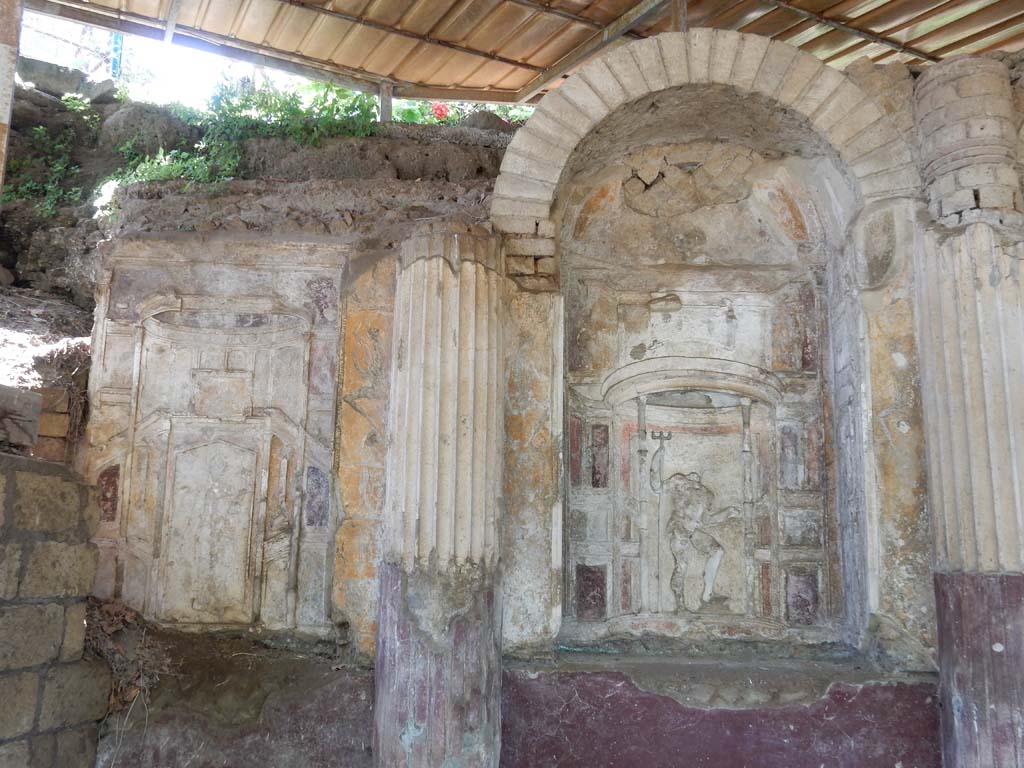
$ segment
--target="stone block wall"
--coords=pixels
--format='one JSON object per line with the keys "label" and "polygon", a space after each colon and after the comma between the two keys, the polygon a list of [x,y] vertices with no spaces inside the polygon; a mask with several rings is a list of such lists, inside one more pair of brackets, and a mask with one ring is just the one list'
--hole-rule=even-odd
{"label": "stone block wall", "polygon": [[74,438],[74,417],[72,411],[69,389],[53,387],[43,387],[36,390],[42,397],[42,402],[39,425],[39,434],[35,444],[31,447],[31,456],[51,462],[67,463]]}
{"label": "stone block wall", "polygon": [[93,766],[96,747],[96,722],[105,715],[111,676],[105,665],[84,658],[86,598],[92,588],[96,567],[96,547],[88,541],[98,526],[99,508],[95,491],[79,482],[63,466],[21,457],[0,454],[0,686],[0,767]]}

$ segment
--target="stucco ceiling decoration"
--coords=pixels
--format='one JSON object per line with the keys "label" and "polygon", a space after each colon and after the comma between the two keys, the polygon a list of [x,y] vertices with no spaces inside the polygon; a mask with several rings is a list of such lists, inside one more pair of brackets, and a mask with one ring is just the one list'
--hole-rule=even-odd
{"label": "stucco ceiling decoration", "polygon": [[[276,66],[366,91],[391,90],[395,96],[508,102],[533,100],[598,52],[624,39],[655,35],[680,22],[674,0],[310,0],[24,0],[29,9]],[[1024,49],[1024,6],[1017,0],[689,0],[684,18],[690,27],[711,27],[762,35],[790,43],[840,69],[864,55],[880,62],[922,63],[959,54]]]}

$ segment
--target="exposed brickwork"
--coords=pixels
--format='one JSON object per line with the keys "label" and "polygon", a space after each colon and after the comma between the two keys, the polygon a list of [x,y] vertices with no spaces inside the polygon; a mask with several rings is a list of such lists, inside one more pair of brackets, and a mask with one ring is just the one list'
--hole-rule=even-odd
{"label": "exposed brickwork", "polygon": [[929,68],[921,77],[915,87],[916,110],[922,157],[922,168],[927,188],[932,216],[950,225],[972,220],[982,211],[998,212],[1012,220],[1020,219],[1013,214],[1024,210],[1016,164],[1017,124],[1008,68],[1004,62],[985,58],[959,57]]}
{"label": "exposed brickwork", "polygon": [[95,491],[79,483],[68,471],[56,465],[22,457],[0,456],[0,542],[0,674],[0,766],[92,766],[96,747],[96,722],[105,714],[111,675],[105,665],[83,657],[85,597],[91,589],[96,567],[95,546],[89,542],[99,522],[99,507]]}

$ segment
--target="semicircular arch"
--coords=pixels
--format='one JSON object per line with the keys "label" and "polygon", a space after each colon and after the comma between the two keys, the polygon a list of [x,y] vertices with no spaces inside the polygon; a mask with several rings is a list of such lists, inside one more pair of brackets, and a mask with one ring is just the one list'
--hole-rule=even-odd
{"label": "semicircular arch", "polygon": [[828,66],[815,57],[789,44],[739,32],[701,28],[684,33],[667,33],[625,44],[592,60],[542,100],[534,114],[518,132],[507,149],[495,187],[491,211],[492,224],[500,232],[515,236],[506,250],[510,255],[549,258],[554,255],[555,222],[553,213],[560,185],[575,151],[609,115],[645,96],[692,85],[722,85],[744,94],[758,94],[803,117],[813,129],[840,156],[864,201],[921,195],[921,176],[910,146],[878,103],[845,73]]}

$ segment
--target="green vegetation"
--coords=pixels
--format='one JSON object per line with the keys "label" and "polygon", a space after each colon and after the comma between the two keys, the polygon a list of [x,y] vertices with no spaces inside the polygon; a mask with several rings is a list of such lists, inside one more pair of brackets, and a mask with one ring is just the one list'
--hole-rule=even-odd
{"label": "green vegetation", "polygon": [[313,83],[294,91],[281,91],[269,85],[258,87],[248,80],[222,85],[212,98],[207,113],[172,104],[169,110],[176,116],[201,130],[202,138],[196,146],[162,149],[153,157],[138,153],[132,141],[119,148],[126,164],[115,177],[124,183],[176,179],[205,183],[224,181],[236,175],[241,159],[239,143],[246,139],[260,137],[290,138],[302,144],[315,146],[323,139],[338,136],[367,136],[371,134],[377,115],[377,105],[374,97],[349,91],[332,85]]}
{"label": "green vegetation", "polygon": [[[248,79],[223,84],[212,97],[206,111],[171,104],[165,109],[198,131],[200,141],[162,148],[154,155],[141,151],[138,138],[117,147],[124,160],[122,166],[99,186],[113,180],[123,184],[180,179],[193,183],[218,183],[237,176],[242,158],[241,142],[249,138],[286,137],[306,146],[317,146],[322,140],[339,136],[365,137],[373,134],[378,124],[378,101],[374,95],[355,92],[334,85],[312,82],[291,90],[279,89],[268,83],[259,85]],[[56,136],[42,125],[32,131],[29,159],[10,162],[3,201],[34,200],[40,213],[51,217],[61,205],[79,201],[83,191],[72,184],[79,169],[71,160],[77,132],[69,127]],[[453,125],[474,112],[486,109],[511,122],[520,122],[532,114],[532,108],[515,105],[489,105],[459,102],[436,102],[399,100],[394,103],[394,119],[399,122]],[[88,98],[71,93],[62,98],[65,109],[83,119],[86,135],[95,143],[100,129],[100,118]]]}
{"label": "green vegetation", "polygon": [[78,94],[66,94],[60,99],[67,110],[79,116],[85,124],[91,137],[95,140],[99,133],[100,125],[100,115],[95,111],[89,98]]}
{"label": "green vegetation", "polygon": [[81,187],[71,186],[72,181],[79,171],[79,167],[72,162],[72,149],[76,140],[76,132],[71,128],[66,128],[56,135],[44,126],[37,126],[29,133],[30,153],[25,160],[13,160],[8,164],[2,202],[6,203],[21,200],[35,201],[37,210],[44,216],[53,216],[62,204],[79,202],[82,192]]}
{"label": "green vegetation", "polygon": [[[257,86],[250,79],[222,85],[211,99],[208,111],[203,112],[176,105],[168,107],[173,114],[202,131],[202,140],[193,147],[164,148],[154,156],[145,156],[137,152],[132,141],[119,148],[125,159],[125,165],[115,178],[123,183],[180,179],[202,183],[220,182],[236,176],[241,160],[240,142],[252,138],[289,138],[303,145],[316,146],[324,139],[340,136],[366,137],[372,134],[378,124],[378,103],[375,96],[351,91],[334,85],[314,82],[295,90],[285,91],[268,84]],[[393,114],[398,122],[453,124],[474,111],[488,109],[513,122],[524,120],[532,113],[532,107],[398,100]]]}

